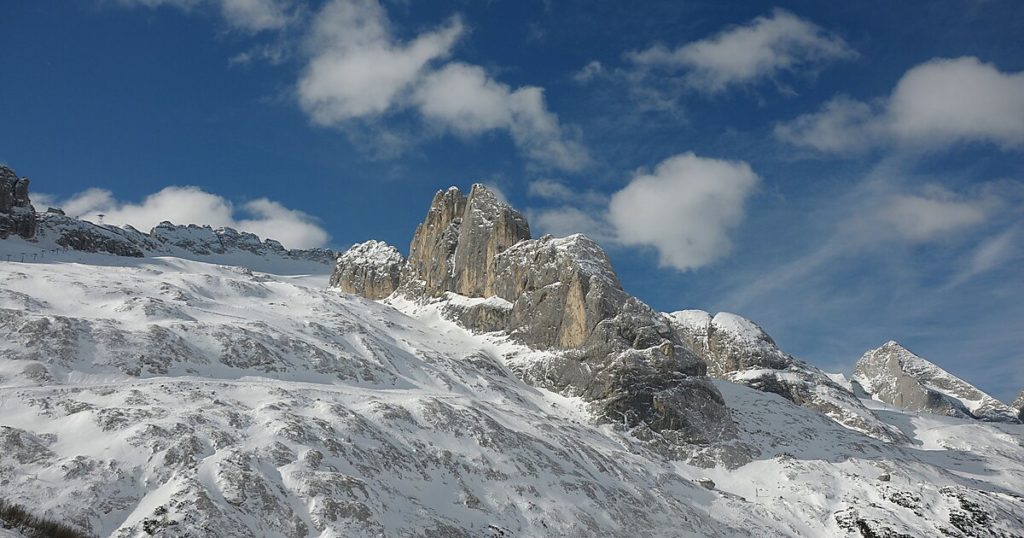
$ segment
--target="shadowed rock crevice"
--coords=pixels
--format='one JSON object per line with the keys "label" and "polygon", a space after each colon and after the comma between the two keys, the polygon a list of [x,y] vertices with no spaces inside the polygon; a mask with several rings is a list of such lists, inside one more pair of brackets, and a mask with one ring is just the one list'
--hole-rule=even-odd
{"label": "shadowed rock crevice", "polygon": [[[735,436],[735,428],[719,392],[707,379],[705,362],[683,345],[662,315],[623,290],[606,254],[594,241],[582,235],[532,239],[526,218],[478,183],[466,197],[456,186],[436,193],[424,221],[416,229],[396,292],[416,302],[440,301],[443,315],[478,333],[499,331],[534,349],[551,351],[543,361],[508,365],[521,378],[531,384],[586,399],[602,420],[659,432],[674,443],[713,442]],[[332,280],[338,289],[378,299],[385,289],[376,284],[382,274],[392,275],[395,256],[376,264],[360,253],[367,249],[362,243],[341,257]]]}

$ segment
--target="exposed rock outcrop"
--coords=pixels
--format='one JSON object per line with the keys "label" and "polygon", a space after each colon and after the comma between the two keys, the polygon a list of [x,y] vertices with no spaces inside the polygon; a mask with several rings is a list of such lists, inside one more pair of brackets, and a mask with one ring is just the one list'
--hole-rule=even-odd
{"label": "exposed rock outcrop", "polygon": [[666,317],[682,343],[707,362],[709,376],[746,385],[765,392],[775,393],[801,406],[816,410],[847,427],[886,441],[903,441],[905,437],[899,430],[886,424],[873,415],[850,390],[835,382],[824,372],[783,352],[763,329],[751,321],[734,314],[722,312],[714,315],[701,310],[685,310],[667,314]]}
{"label": "exposed rock outcrop", "polygon": [[27,239],[33,238],[36,230],[35,211],[29,198],[29,179],[24,177],[19,178],[11,168],[0,165],[0,239],[5,239],[10,235],[17,235]]}
{"label": "exposed rock outcrop", "polygon": [[[467,197],[456,187],[438,192],[413,238],[408,259],[400,278],[398,294],[418,302],[440,301],[443,314],[470,329],[485,332],[500,331],[531,348],[550,351],[542,361],[508,365],[526,382],[560,392],[584,397],[604,420],[660,433],[661,438],[675,444],[712,442],[734,436],[735,428],[718,390],[706,379],[706,364],[681,344],[661,315],[624,291],[605,253],[595,242],[583,236],[531,239],[527,220],[481,184],[475,184]],[[340,261],[332,281],[350,281],[354,266],[360,266],[358,281],[369,275],[392,275],[393,257],[374,267]],[[361,294],[375,299],[381,294],[364,288]]]}
{"label": "exposed rock outcrop", "polygon": [[1024,391],[1023,389],[1011,406],[1018,414],[1018,419],[1024,422]]}
{"label": "exposed rock outcrop", "polygon": [[916,355],[893,340],[880,347],[867,352],[856,363],[853,378],[864,390],[880,401],[912,411],[923,411],[942,415],[996,422],[1019,422],[1017,413],[1001,402],[923,358]]}
{"label": "exposed rock outcrop", "polygon": [[396,290],[400,282],[400,274],[405,262],[400,252],[395,248],[383,242],[371,240],[364,243],[356,244],[338,257],[335,269],[331,276],[329,285],[347,293],[352,293],[376,300],[385,298]]}

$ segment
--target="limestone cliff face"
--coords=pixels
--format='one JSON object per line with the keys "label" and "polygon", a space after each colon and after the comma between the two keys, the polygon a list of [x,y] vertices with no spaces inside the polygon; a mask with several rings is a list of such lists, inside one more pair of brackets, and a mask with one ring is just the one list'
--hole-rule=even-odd
{"label": "limestone cliff face", "polygon": [[421,281],[425,292],[433,296],[439,295],[454,288],[454,257],[459,240],[460,229],[466,206],[466,198],[455,186],[445,191],[439,191],[434,197],[425,219],[416,229],[409,250],[407,280],[414,279]]}
{"label": "limestone cliff face", "polygon": [[[539,350],[550,350],[545,360],[509,366],[519,377],[532,384],[586,399],[604,420],[658,434],[650,436],[668,444],[707,443],[732,437],[736,430],[718,390],[706,379],[706,363],[683,345],[662,315],[624,291],[604,251],[586,236],[532,239],[526,219],[479,183],[473,186],[468,197],[455,187],[436,193],[424,220],[414,235],[396,292],[415,301],[441,301],[443,314],[472,330],[484,332],[502,331],[514,340]],[[385,268],[352,270],[353,263],[340,261],[332,281],[363,280]],[[355,282],[347,287],[370,298],[379,298]]]}
{"label": "limestone cliff face", "polygon": [[495,195],[481,184],[474,184],[467,198],[456,186],[436,193],[423,223],[418,226],[409,249],[408,279],[421,281],[425,294],[438,297],[447,291],[470,297],[493,296],[494,262],[498,254],[519,242],[530,239],[529,225],[521,214],[497,199]]}
{"label": "limestone cliff face", "polygon": [[517,243],[530,239],[530,231],[526,220],[521,214],[497,199],[493,193],[480,184],[475,184],[472,188],[462,217],[456,249],[453,257],[454,285],[451,291],[469,297],[494,296],[495,261],[499,254]]}
{"label": "limestone cliff face", "polygon": [[11,168],[4,166],[0,166],[0,239],[5,239],[10,235],[17,235],[29,240],[34,237],[36,230],[35,211],[29,198],[29,178],[19,178]]}

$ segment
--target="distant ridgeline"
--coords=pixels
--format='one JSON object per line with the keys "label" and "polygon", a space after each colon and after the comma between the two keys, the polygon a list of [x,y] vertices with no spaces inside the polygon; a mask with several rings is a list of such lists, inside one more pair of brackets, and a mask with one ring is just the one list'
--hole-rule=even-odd
{"label": "distant ridgeline", "polygon": [[14,235],[39,245],[52,246],[80,251],[136,257],[170,255],[211,256],[238,253],[332,264],[338,254],[328,249],[287,249],[273,239],[262,240],[256,235],[226,227],[216,228],[191,224],[184,226],[164,221],[145,234],[129,225],[121,226],[98,224],[65,215],[62,210],[51,208],[38,214],[30,202],[28,190],[29,178],[19,178],[11,168],[0,165],[0,240]]}

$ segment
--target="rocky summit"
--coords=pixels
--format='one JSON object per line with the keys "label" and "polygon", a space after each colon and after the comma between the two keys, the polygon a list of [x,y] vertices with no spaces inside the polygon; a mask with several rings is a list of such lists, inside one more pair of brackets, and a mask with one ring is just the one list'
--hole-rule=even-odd
{"label": "rocky summit", "polygon": [[[547,236],[532,240],[527,219],[480,184],[473,185],[467,197],[456,186],[436,193],[422,223],[417,227],[396,290],[405,299],[422,302],[443,301],[445,314],[465,327],[482,332],[499,331],[532,348],[552,351],[546,361],[515,367],[516,374],[533,385],[584,398],[605,421],[653,432],[673,445],[714,442],[734,437],[735,428],[720,394],[708,380],[706,363],[684,346],[659,313],[624,291],[605,253],[594,241],[580,235],[557,239]],[[364,254],[370,247],[362,243],[340,256],[332,280],[341,290],[356,291],[369,298],[378,298],[393,280],[381,286],[381,275],[394,275],[397,256],[373,259]],[[392,252],[378,242],[371,248]]]}
{"label": "rocky summit", "polygon": [[1001,402],[923,358],[916,355],[895,341],[890,341],[878,348],[867,352],[856,363],[853,378],[865,391],[881,401],[912,411],[924,411],[949,416],[997,422],[1019,422],[1018,414]]}
{"label": "rocky summit", "polygon": [[10,235],[17,235],[27,239],[34,237],[36,228],[35,211],[29,198],[29,179],[25,177],[20,177],[9,167],[0,165],[0,239],[5,239]]}

